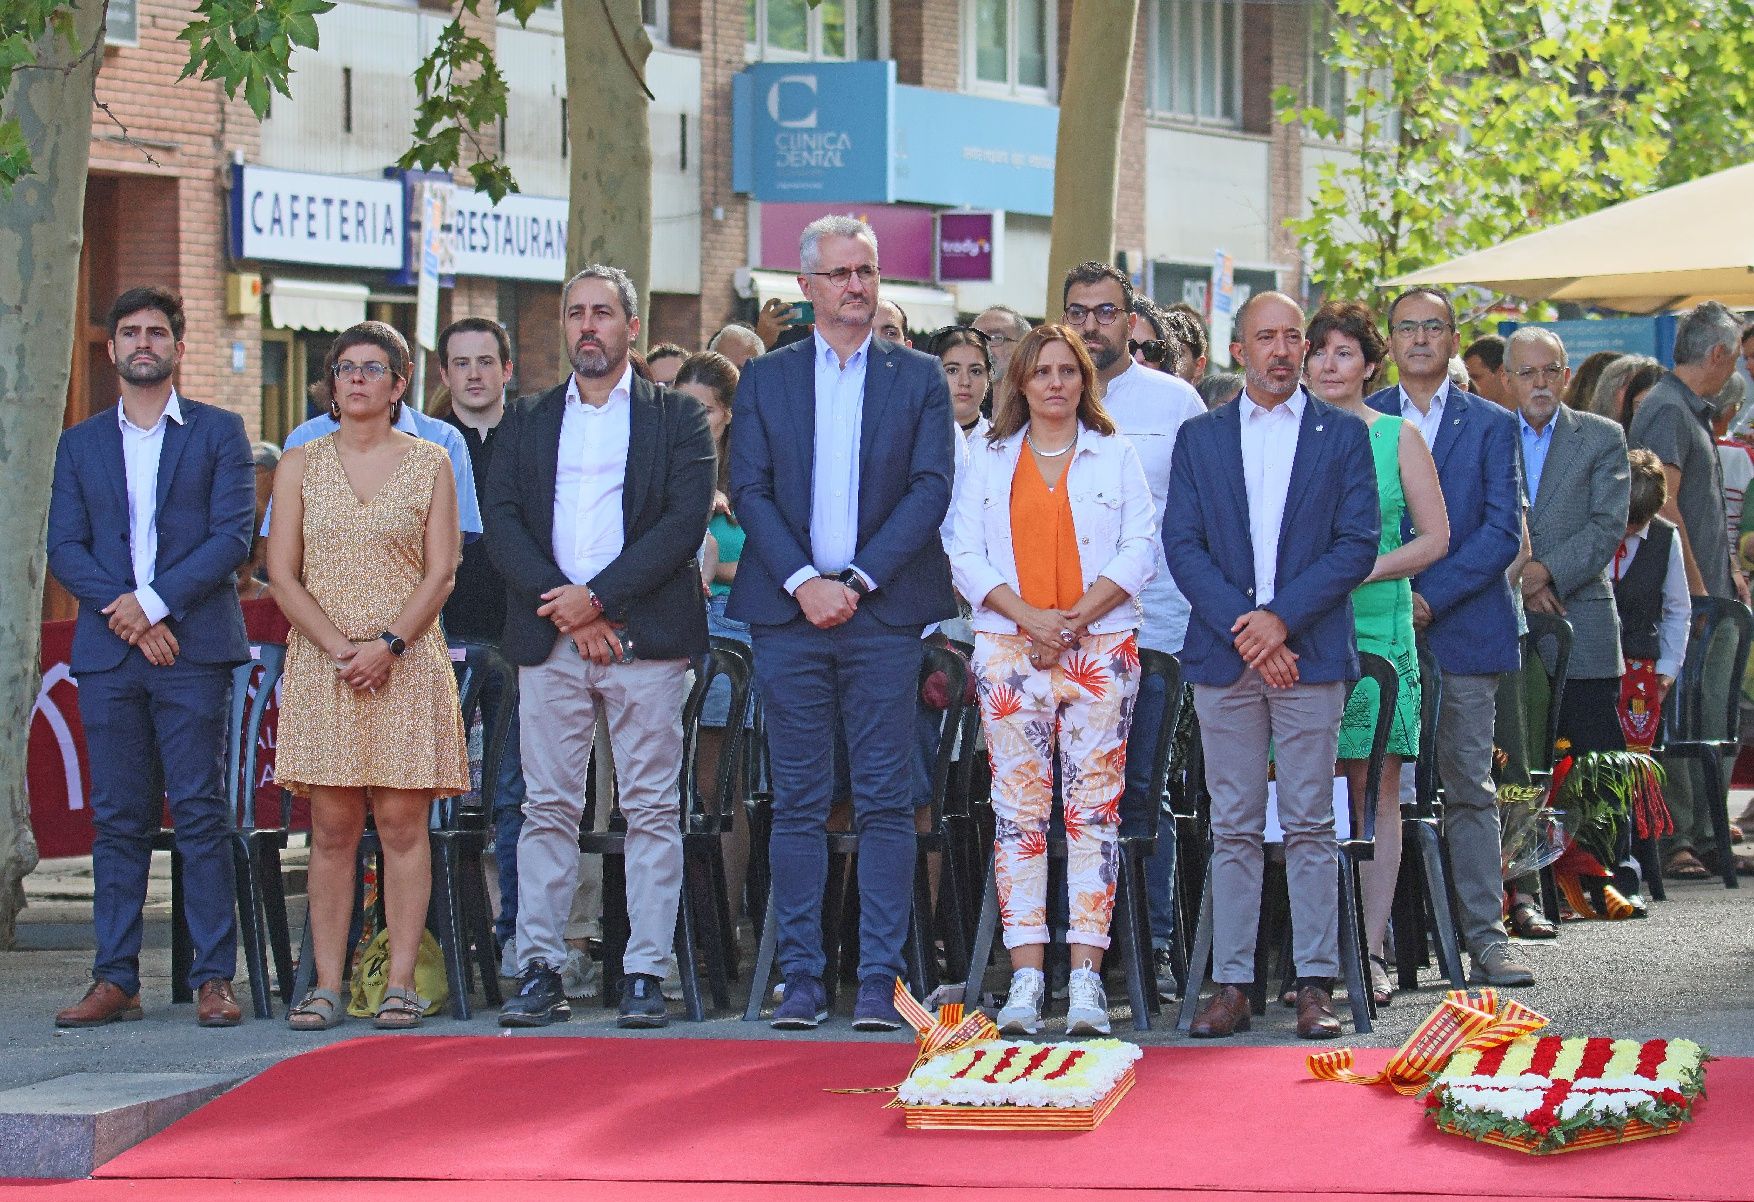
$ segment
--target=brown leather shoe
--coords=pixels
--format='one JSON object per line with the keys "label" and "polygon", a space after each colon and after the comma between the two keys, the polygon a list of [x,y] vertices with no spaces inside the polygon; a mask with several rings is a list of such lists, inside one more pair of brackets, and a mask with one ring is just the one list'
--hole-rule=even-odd
{"label": "brown leather shoe", "polygon": [[1330,991],[1319,986],[1309,985],[1299,990],[1296,1002],[1297,1021],[1296,1030],[1298,1037],[1306,1039],[1330,1039],[1339,1037],[1342,1033],[1341,1025],[1332,1008]]}
{"label": "brown leather shoe", "polygon": [[197,998],[197,1023],[203,1027],[229,1027],[238,1025],[241,1020],[241,1013],[231,981],[221,978],[215,978],[203,983],[200,987]]}
{"label": "brown leather shoe", "polygon": [[1204,1004],[1191,1025],[1189,1033],[1193,1038],[1223,1038],[1250,1028],[1251,1012],[1248,993],[1240,986],[1225,984]]}
{"label": "brown leather shoe", "polygon": [[55,1026],[65,1028],[81,1028],[101,1026],[116,1022],[141,1020],[143,1013],[139,995],[129,996],[113,983],[96,979],[79,1002],[58,1012],[55,1017]]}

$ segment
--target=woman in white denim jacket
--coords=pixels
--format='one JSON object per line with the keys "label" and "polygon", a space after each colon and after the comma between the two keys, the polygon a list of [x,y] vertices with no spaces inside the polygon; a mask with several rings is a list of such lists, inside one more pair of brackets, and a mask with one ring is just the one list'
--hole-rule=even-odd
{"label": "woman in white denim jacket", "polygon": [[1006,1033],[1036,1034],[1045,990],[1042,953],[1048,940],[1046,839],[1053,798],[1053,755],[1058,754],[1067,845],[1071,972],[1068,1034],[1108,1033],[1107,1006],[1098,971],[1109,937],[1117,877],[1119,804],[1124,787],[1126,742],[1140,671],[1136,632],[1142,617],[1137,595],[1154,574],[1156,531],[1149,488],[1137,451],[1117,430],[1096,395],[1097,371],[1076,332],[1054,324],[1033,330],[1019,345],[1003,383],[991,433],[971,447],[970,463],[957,475],[950,559],[957,589],[973,605],[974,667],[994,779],[995,863],[1000,907],[1014,975],[999,1021]]}

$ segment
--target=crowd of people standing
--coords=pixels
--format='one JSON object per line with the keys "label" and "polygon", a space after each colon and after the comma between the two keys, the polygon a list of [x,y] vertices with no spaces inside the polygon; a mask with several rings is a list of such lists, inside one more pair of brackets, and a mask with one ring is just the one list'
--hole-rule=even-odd
{"label": "crowd of people standing", "polygon": [[[1639,746],[1629,723],[1663,702],[1685,652],[1688,595],[1746,598],[1713,423],[1744,338],[1734,314],[1710,302],[1681,317],[1672,369],[1626,356],[1570,369],[1562,340],[1536,325],[1458,350],[1458,316],[1448,295],[1414,288],[1384,307],[1330,300],[1312,314],[1277,291],[1252,294],[1234,316],[1235,375],[1208,372],[1207,329],[1193,309],[1157,307],[1115,266],[1090,261],[1066,274],[1059,319],[1039,326],[1002,307],[912,345],[906,313],[882,296],[876,234],[854,217],[825,217],[803,231],[799,281],[812,322],[769,304],[755,326],[728,325],[698,354],[664,343],[640,356],[637,286],[617,267],[589,265],[564,285],[559,322],[572,372],[548,390],[508,404],[512,345],[496,321],[463,317],[439,335],[443,417],[410,406],[411,353],[393,327],[367,321],[336,338],[325,362],[328,408],[296,431],[272,468],[272,521],[257,516],[254,456],[237,417],[178,395],[171,382],[184,337],[180,301],[157,288],[124,293],[109,317],[121,402],[63,435],[50,522],[49,566],[81,603],[73,658],[94,768],[98,950],[91,989],[56,1021],[73,1027],[139,1017],[140,901],[161,798],[168,795],[188,878],[200,1022],[238,1021],[221,721],[230,668],[247,657],[232,570],[249,558],[290,622],[276,778],[311,801],[313,985],[290,1012],[294,1028],[339,1024],[357,846],[369,810],[384,850],[389,958],[379,1028],[415,1027],[429,1006],[413,982],[430,885],[428,806],[471,787],[448,641],[493,647],[517,668],[515,731],[493,792],[502,974],[517,981],[498,1018],[506,1027],[554,1024],[592,984],[602,888],[577,846],[599,729],[606,733],[625,830],[628,937],[618,1011],[624,1027],[663,1026],[682,874],[682,698],[711,635],[750,645],[773,804],[768,858],[782,988],[772,1025],[807,1030],[828,1017],[821,904],[836,810],[859,836],[856,1029],[899,1029],[892,995],[914,902],[915,829],[926,783],[916,724],[926,639],[967,645],[991,775],[994,871],[1011,976],[998,1019],[1006,1032],[1037,1033],[1051,992],[1043,952],[1056,936],[1069,944],[1068,1032],[1109,1031],[1101,964],[1111,939],[1122,815],[1156,808],[1149,753],[1177,705],[1141,656],[1177,656],[1202,740],[1210,809],[1214,987],[1191,1031],[1215,1039],[1248,1028],[1271,777],[1292,910],[1296,1034],[1317,1040],[1341,1034],[1331,995],[1340,970],[1335,778],[1361,800],[1378,706],[1358,682],[1361,650],[1386,659],[1397,678],[1373,860],[1362,875],[1370,989],[1391,999],[1386,943],[1400,852],[1398,811],[1419,753],[1423,646],[1442,686],[1433,749],[1460,930],[1475,981],[1509,988],[1535,980],[1510,939],[1557,934],[1502,866],[1494,751],[1502,685],[1521,668],[1525,612],[1565,616],[1575,635],[1559,729],[1578,752]],[[1669,874],[1703,874],[1709,797],[1677,773]],[[1150,921],[1162,940],[1177,921],[1168,854],[1149,863]],[[702,709],[703,755],[752,717],[715,692]],[[1048,897],[1047,842],[1056,811],[1066,840],[1065,898]],[[1643,891],[1631,854],[1609,867],[1628,898]]]}

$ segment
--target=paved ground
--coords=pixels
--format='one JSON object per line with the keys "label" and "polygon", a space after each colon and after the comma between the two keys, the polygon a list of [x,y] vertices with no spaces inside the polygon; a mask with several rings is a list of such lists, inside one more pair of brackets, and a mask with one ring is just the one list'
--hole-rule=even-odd
{"label": "paved ground", "polygon": [[[0,1089],[79,1071],[188,1071],[247,1075],[321,1043],[373,1034],[369,1021],[353,1020],[323,1035],[291,1032],[282,1021],[252,1021],[230,1030],[201,1030],[194,1025],[192,1006],[169,1006],[168,898],[167,865],[157,864],[147,919],[143,1021],[87,1031],[57,1031],[51,1021],[54,1011],[79,996],[90,970],[89,868],[66,861],[48,864],[27,882],[33,900],[20,927],[19,948],[0,956]],[[1718,883],[1670,883],[1670,898],[1643,921],[1568,924],[1558,942],[1523,945],[1541,983],[1516,995],[1551,1018],[1555,1031],[1638,1037],[1690,1037],[1725,1055],[1754,1056],[1754,972],[1754,886],[1728,892]],[[1371,1035],[1345,1040],[1359,1046],[1398,1045],[1436,1002],[1444,986],[1433,975],[1418,993],[1398,995]],[[509,1038],[569,1037],[582,1035],[663,1038],[649,1033],[619,1033],[611,1012],[586,1002],[569,1024],[538,1032],[503,1033]],[[724,1013],[701,1025],[673,1022],[669,1036],[705,1038],[777,1038],[765,1024],[746,1024]],[[1240,1042],[1293,1045],[1291,1013],[1275,1005]],[[426,1034],[499,1035],[492,1011],[463,1024],[442,1016],[426,1021]],[[1116,1032],[1145,1044],[1172,1044],[1184,1039],[1165,1022],[1153,1032],[1134,1036],[1123,1007],[1116,1015]],[[904,1039],[900,1036],[860,1037],[839,1016],[808,1039]]]}

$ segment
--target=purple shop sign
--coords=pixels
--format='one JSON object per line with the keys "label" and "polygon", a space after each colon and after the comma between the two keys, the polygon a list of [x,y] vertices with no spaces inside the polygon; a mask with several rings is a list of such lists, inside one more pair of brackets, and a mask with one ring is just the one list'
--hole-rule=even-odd
{"label": "purple shop sign", "polygon": [[997,262],[998,214],[988,212],[943,212],[938,214],[936,243],[937,261],[936,280],[945,283],[968,282],[992,283]]}
{"label": "purple shop sign", "polygon": [[760,268],[791,271],[800,271],[799,244],[802,232],[811,222],[828,215],[852,215],[870,225],[878,240],[880,263],[884,277],[898,280],[929,281],[933,278],[934,210],[925,207],[888,204],[831,204],[763,202],[760,206]]}

